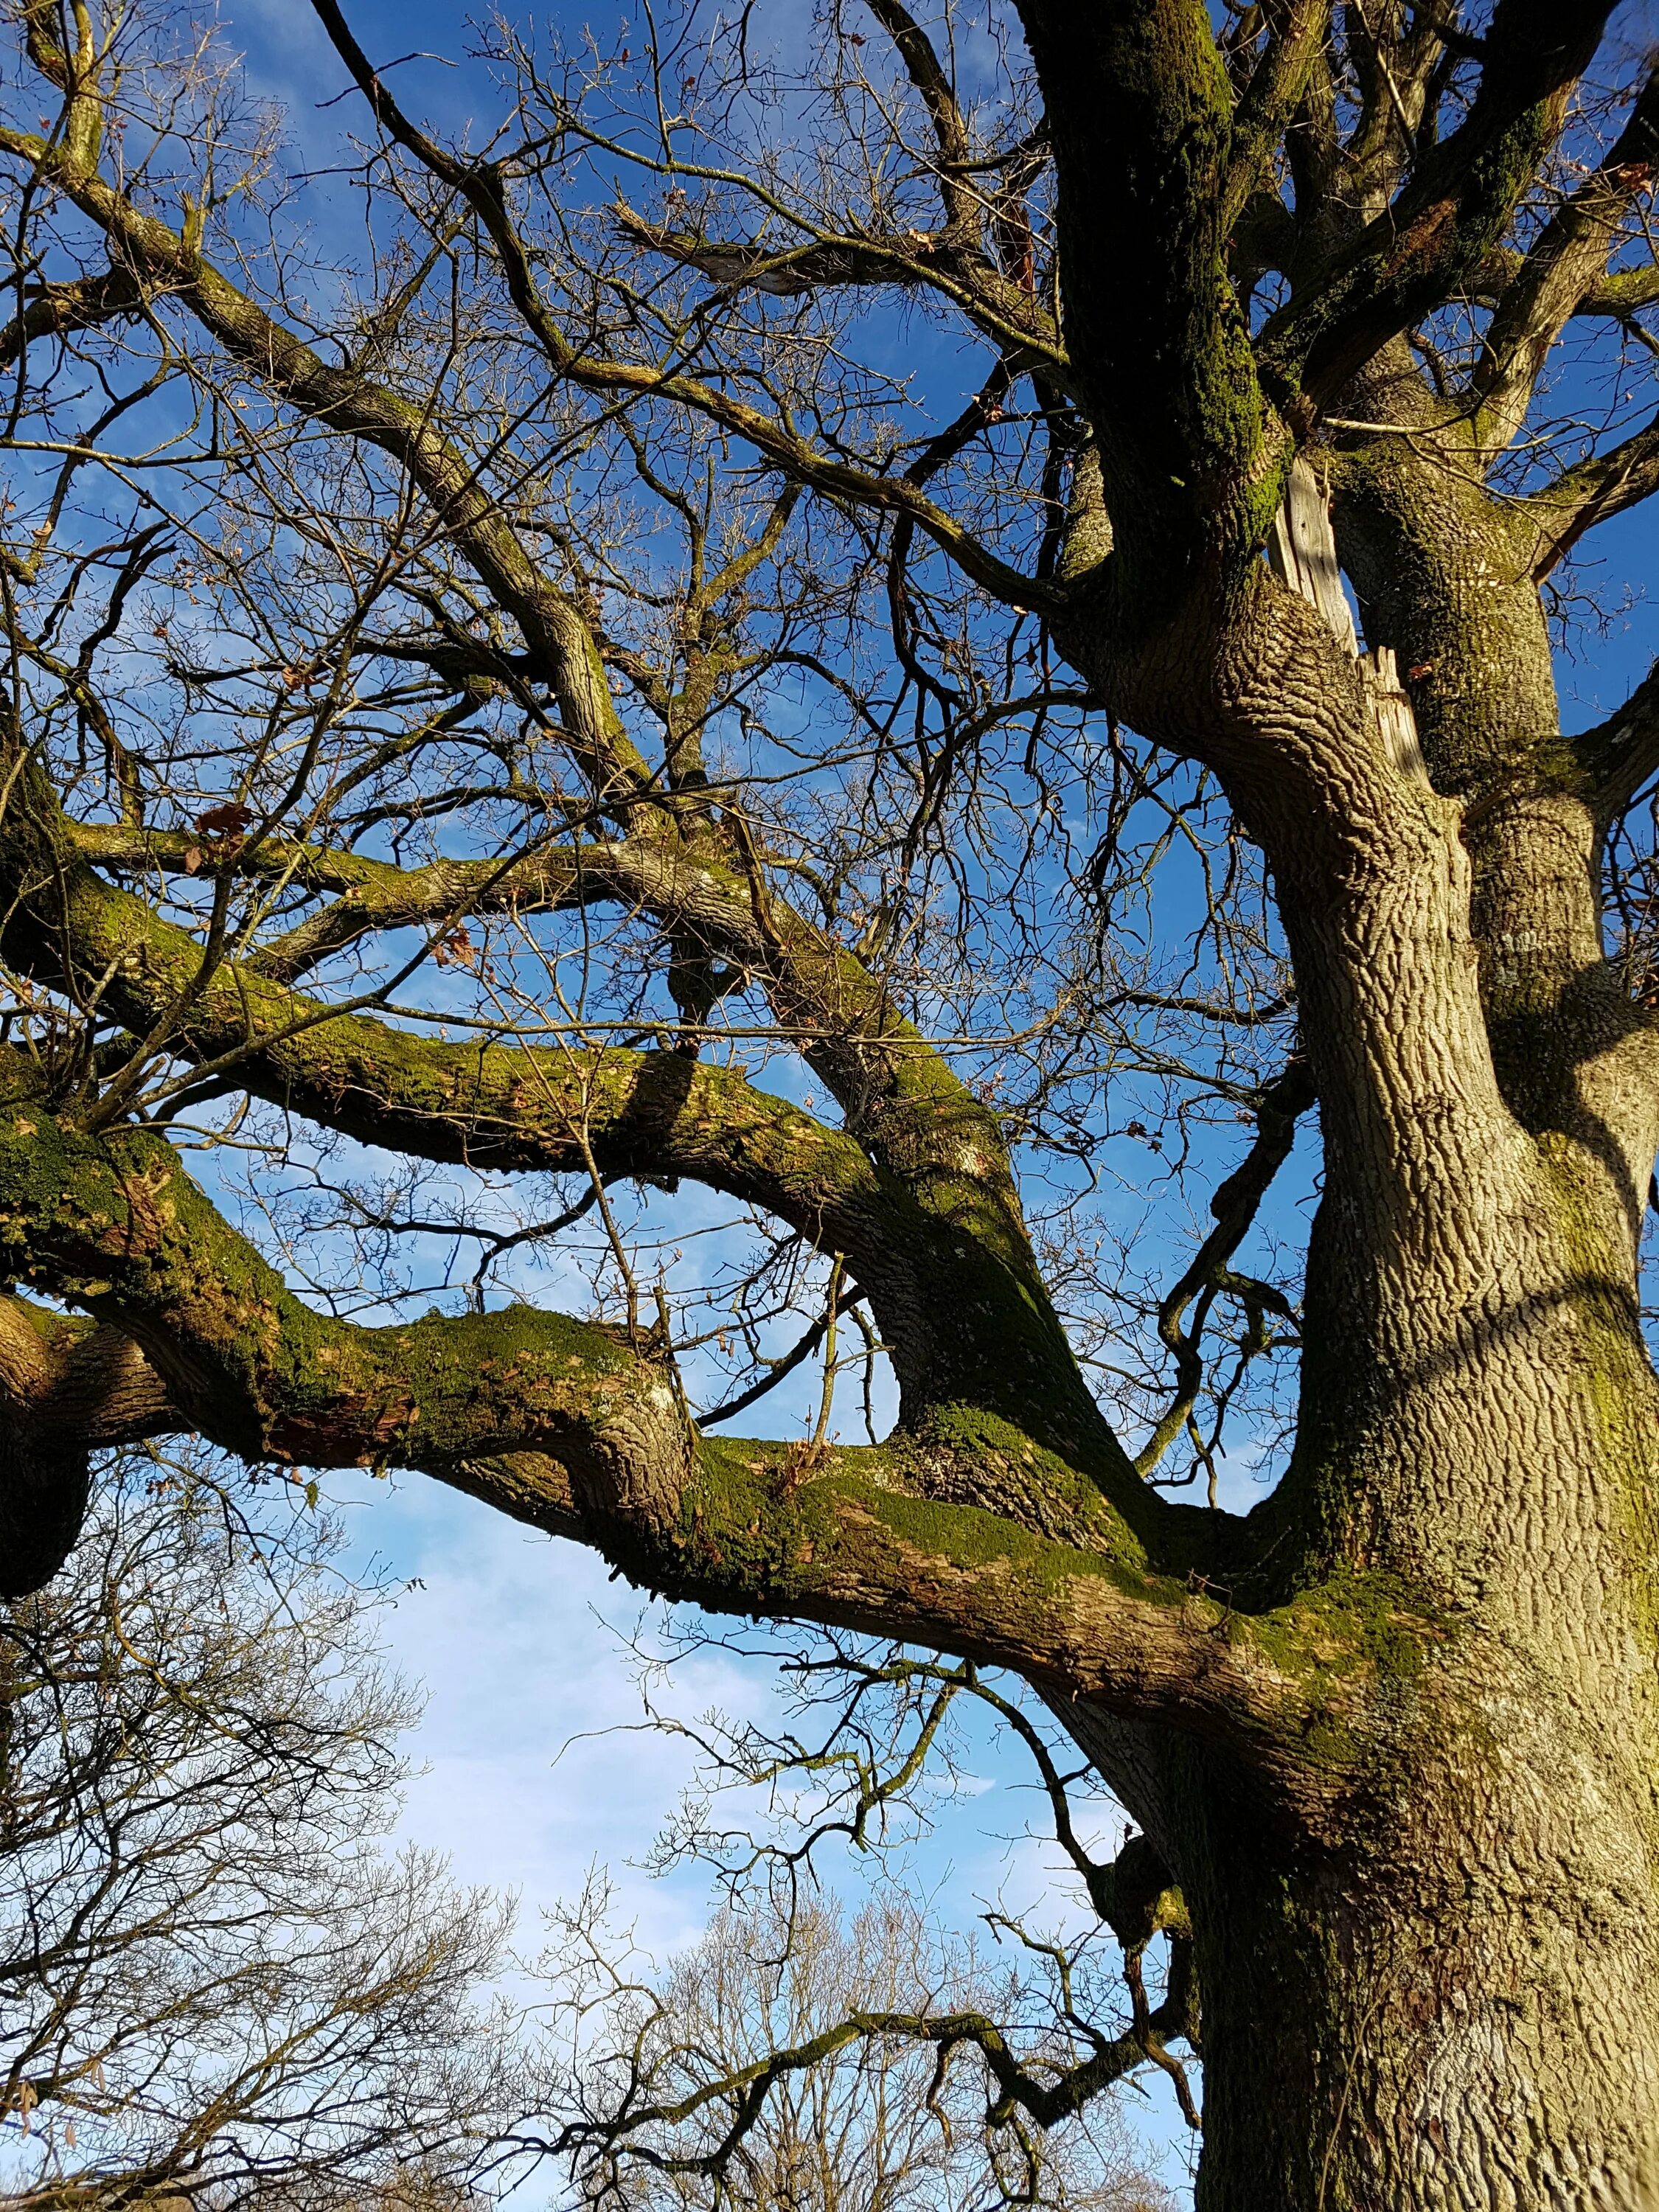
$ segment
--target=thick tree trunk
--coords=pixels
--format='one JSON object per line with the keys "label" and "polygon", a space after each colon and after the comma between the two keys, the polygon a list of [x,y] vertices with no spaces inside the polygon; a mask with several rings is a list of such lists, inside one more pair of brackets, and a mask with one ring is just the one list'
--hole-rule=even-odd
{"label": "thick tree trunk", "polygon": [[1403,1779],[1394,1819],[1337,1860],[1299,1864],[1237,1831],[1213,1834],[1214,1907],[1196,1913],[1205,1994],[1206,2140],[1198,2192],[1199,2212],[1636,2212],[1659,2203],[1659,1916],[1654,1895],[1649,1791],[1616,1739],[1569,1696],[1526,1703],[1497,1668],[1483,1695],[1460,1681],[1465,1711],[1458,1735]]}
{"label": "thick tree trunk", "polygon": [[1646,1714],[1608,1711],[1584,1695],[1565,1647],[1553,1672],[1472,1629],[1422,1674],[1402,1682],[1392,1787],[1332,1850],[1273,1830],[1236,1778],[1196,1761],[1159,1777],[1163,1831],[1191,1911],[1201,1998],[1205,2102],[1197,2212],[1651,2212],[1659,2203],[1659,1881],[1656,1881],[1652,1731]]}
{"label": "thick tree trunk", "polygon": [[[1301,1424],[1294,1464],[1253,1520],[1238,1599],[1255,1607],[1302,1589],[1401,1591],[1431,1624],[1425,1637],[1377,1641],[1381,1681],[1364,1744],[1328,1747],[1360,1779],[1329,1838],[1277,1825],[1237,1770],[1200,1747],[1158,1744],[1118,1725],[1077,1732],[1170,1862],[1191,1912],[1202,2002],[1206,2104],[1199,2212],[1653,2212],[1659,2191],[1659,1400],[1636,1303],[1635,1245],[1653,1130],[1650,1082],[1617,1022],[1596,1036],[1568,1017],[1595,945],[1561,961],[1560,1050],[1518,1055],[1499,1089],[1483,1048],[1470,1048],[1472,980],[1504,992],[1507,980],[1464,932],[1462,840],[1450,836],[1407,897],[1372,898],[1361,866],[1351,876],[1357,910],[1290,911],[1306,951],[1308,1033],[1320,1064],[1328,1183],[1310,1254]],[[1391,1018],[1322,990],[1342,967],[1320,940],[1365,934],[1376,968],[1401,979]],[[1582,904],[1591,897],[1583,865],[1560,872]],[[1559,921],[1566,894],[1533,909]]]}
{"label": "thick tree trunk", "polygon": [[1247,1814],[1235,1780],[1198,1763],[1167,1792],[1167,1844],[1193,1911],[1204,2013],[1206,2122],[1200,2212],[1419,2212],[1419,2207],[1624,2212],[1659,2205],[1659,1688],[1655,1634],[1659,1397],[1641,1340],[1618,1173],[1593,1180],[1553,1140],[1510,1157],[1479,1248],[1405,1269],[1361,1207],[1331,1192],[1316,1237],[1302,1450],[1262,1521],[1323,1532],[1323,1570],[1398,1579],[1435,1610],[1437,1633],[1382,1655],[1394,1681],[1379,1702],[1364,1794],[1334,1849]]}
{"label": "thick tree trunk", "polygon": [[[1051,1698],[1180,1881],[1202,1991],[1208,2130],[1201,2212],[1407,2212],[1407,2207],[1659,2209],[1659,1390],[1642,1342],[1634,1255],[1659,1138],[1659,1026],[1631,973],[1603,957],[1603,840],[1659,764],[1654,696],[1632,723],[1567,739],[1561,728],[1540,580],[1596,520],[1659,490],[1652,426],[1550,471],[1534,380],[1580,310],[1629,319],[1656,303],[1638,260],[1659,158],[1659,76],[1638,94],[1623,134],[1562,198],[1558,139],[1611,11],[1517,0],[1437,57],[1431,21],[1455,10],[1016,0],[1042,96],[1042,131],[984,160],[943,56],[903,9],[872,3],[933,136],[939,227],[840,238],[779,257],[628,217],[641,251],[718,280],[722,337],[696,372],[606,348],[608,276],[543,252],[534,131],[511,175],[438,144],[400,111],[337,8],[316,0],[387,155],[471,209],[466,314],[492,349],[520,337],[574,402],[670,409],[790,482],[750,550],[703,576],[703,526],[635,450],[641,479],[693,526],[671,660],[613,701],[616,646],[589,620],[599,571],[453,406],[494,352],[404,385],[416,319],[370,361],[354,343],[318,348],[206,258],[204,225],[176,228],[101,161],[116,90],[77,12],[29,4],[23,46],[60,118],[38,137],[0,126],[31,205],[77,212],[17,268],[110,249],[73,282],[24,286],[0,358],[162,302],[207,348],[192,375],[235,377],[341,451],[392,471],[413,502],[411,547],[440,544],[471,573],[466,597],[421,599],[434,628],[394,647],[393,561],[338,632],[319,630],[312,669],[367,742],[408,691],[355,694],[366,655],[424,664],[466,712],[444,711],[429,740],[459,739],[488,690],[558,742],[588,803],[547,786],[570,839],[413,867],[369,856],[335,800],[362,767],[242,838],[185,825],[212,778],[173,784],[107,736],[120,823],[74,820],[52,768],[96,705],[93,658],[160,554],[134,509],[109,617],[71,676],[46,647],[84,586],[28,609],[53,537],[9,556],[11,658],[29,680],[0,714],[0,927],[46,1036],[0,1043],[0,1259],[21,1284],[98,1315],[91,1334],[0,1300],[0,1591],[33,1587],[61,1558],[85,1491],[87,1451],[188,1425],[253,1464],[410,1466],[595,1546],[636,1580],[741,1614],[781,1613],[1021,1668]],[[1247,1520],[1170,1505],[1139,1486],[1074,1361],[1026,1231],[1006,1132],[902,1013],[908,972],[869,968],[790,899],[789,842],[823,827],[761,807],[782,834],[763,853],[737,792],[698,788],[696,738],[713,738],[768,661],[766,641],[817,621],[781,569],[758,589],[803,486],[893,524],[894,644],[920,698],[945,699],[900,636],[908,540],[922,532],[976,586],[1036,617],[1111,716],[1218,780],[1261,848],[1295,971],[1297,1066],[1311,1070],[1324,1137],[1324,1199],[1310,1255],[1302,1403],[1292,1465]],[[161,1118],[120,1126],[163,1051],[283,1112],[410,1160],[673,1187],[682,1174],[766,1213],[848,1270],[901,1387],[904,1423],[870,1449],[694,1434],[672,1358],[628,1334],[528,1307],[380,1327],[338,1320],[297,1295],[189,1182]],[[677,1048],[418,1036],[321,969],[369,936],[603,902],[666,946]],[[827,442],[743,366],[741,296],[889,283],[959,304],[996,350],[994,380],[956,424],[860,465],[856,414]],[[838,1111],[825,1122],[692,1041],[720,992],[759,989]],[[1031,386],[1047,459],[1023,499],[957,520],[933,495]],[[279,938],[204,939],[156,872],[331,902]],[[948,712],[925,824],[948,835],[949,763],[1032,703]],[[1424,377],[1419,333],[1496,299],[1467,382],[1454,348]],[[222,629],[257,611],[212,556],[196,569]],[[889,837],[851,830],[836,880],[888,871]],[[447,751],[398,755],[417,795],[448,781]],[[879,750],[848,823],[887,802]],[[975,462],[1019,467],[1012,423]],[[210,684],[162,663],[193,714]],[[313,709],[293,696],[289,645],[272,713]],[[1044,516],[1036,575],[1009,565]],[[126,723],[151,678],[97,713]],[[1287,279],[1264,320],[1253,276]],[[929,166],[926,137],[905,145],[906,178]]]}

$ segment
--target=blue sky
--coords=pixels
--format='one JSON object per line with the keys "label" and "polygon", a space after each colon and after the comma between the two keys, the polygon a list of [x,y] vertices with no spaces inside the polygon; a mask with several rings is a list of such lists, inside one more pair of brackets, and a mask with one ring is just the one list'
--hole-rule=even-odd
{"label": "blue sky", "polygon": [[[710,1909],[707,1887],[693,1875],[653,1881],[635,1867],[689,1775],[685,1747],[658,1733],[607,1734],[637,1724],[641,1709],[619,1644],[639,1614],[638,1601],[588,1555],[522,1531],[438,1486],[409,1477],[341,1488],[357,1559],[382,1561],[404,1587],[386,1626],[392,1655],[427,1686],[430,1703],[415,1748],[425,1768],[409,1794],[408,1832],[450,1852],[462,1877],[519,1890],[527,1910],[578,1889],[593,1862],[610,1865],[647,1944],[664,1951],[695,1936]],[[1033,1904],[1051,1881],[1044,1853],[1019,1838],[1035,1812],[1019,1760],[987,1734],[973,1744],[974,1783],[915,1854],[915,1880],[938,1893],[941,1911],[963,1916],[1005,1890],[1013,1904]],[[250,88],[286,106],[295,154],[315,170],[328,167],[342,129],[362,123],[355,100],[325,107],[344,77],[303,0],[224,0],[229,35],[245,51]],[[349,14],[365,46],[378,62],[428,47],[463,64],[407,61],[396,79],[407,104],[462,136],[484,89],[464,63],[463,13],[427,0],[356,0]],[[1659,652],[1659,610],[1640,595],[1612,618],[1606,636],[1582,635],[1562,661],[1563,705],[1570,728],[1589,725],[1614,708]],[[758,1717],[769,1709],[774,1676],[769,1667],[708,1654],[684,1672],[675,1693],[688,1713],[712,1705]],[[1651,559],[1652,521],[1640,514],[1601,532],[1585,567],[1604,603],[1616,607]],[[612,30],[621,11],[573,6],[537,11],[574,31],[587,15]],[[811,13],[804,0],[789,0],[773,12],[792,35],[806,35]],[[351,201],[318,198],[319,221],[349,220]]]}
{"label": "blue sky", "polygon": [[[696,1938],[712,1910],[708,1881],[695,1870],[654,1879],[638,1866],[690,1774],[686,1745],[647,1729],[623,1645],[637,1623],[662,1618],[588,1553],[521,1528],[419,1477],[333,1481],[362,1565],[382,1565],[404,1585],[386,1623],[390,1655],[427,1688],[428,1704],[412,1750],[424,1769],[410,1788],[405,1827],[410,1835],[448,1851],[461,1877],[520,1892],[527,1938],[538,1905],[578,1891],[595,1862],[610,1869],[643,1942],[659,1954]],[[940,1916],[959,1923],[997,1901],[1067,1917],[1071,1896],[1048,1851],[1025,1834],[1039,1816],[1023,1755],[981,1728],[971,1731],[971,1778],[908,1859],[912,1881],[936,1897]],[[344,83],[342,73],[307,8],[291,0],[223,0],[228,33],[246,53],[249,89],[284,103],[295,154],[319,170],[333,160],[340,129],[362,127],[350,101],[319,109]],[[461,59],[464,17],[452,7],[360,0],[348,12],[363,45],[377,62],[423,46]],[[775,1708],[775,1668],[713,1653],[677,1671],[671,1703],[688,1717],[713,1705],[758,1719]],[[466,70],[414,60],[398,71],[398,92],[415,109],[464,137],[471,114]],[[809,1367],[793,1403],[780,1391],[758,1429],[787,1428],[818,1383]],[[845,1856],[824,1864],[825,1877],[852,1893],[867,1871]],[[1123,1832],[1122,1814],[1103,1799],[1097,1803],[1101,1844],[1109,1851]],[[1146,2110],[1159,2136],[1174,2116],[1161,2087],[1151,2084]],[[612,27],[620,11],[536,10],[574,28],[589,15]]]}

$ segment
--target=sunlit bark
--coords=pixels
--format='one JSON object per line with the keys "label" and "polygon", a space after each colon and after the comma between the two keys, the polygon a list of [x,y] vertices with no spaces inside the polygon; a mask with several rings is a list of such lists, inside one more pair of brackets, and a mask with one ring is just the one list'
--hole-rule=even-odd
{"label": "sunlit bark", "polygon": [[[1205,2211],[1659,2204],[1658,1389],[1642,1338],[1638,1243],[1659,1140],[1657,1034],[1636,937],[1609,955],[1601,902],[1608,845],[1658,761],[1652,683],[1582,738],[1563,733],[1542,590],[1568,549],[1659,485],[1652,425],[1535,458],[1538,382],[1576,320],[1638,331],[1659,291],[1638,252],[1659,143],[1653,80],[1621,68],[1601,38],[1610,10],[1501,0],[1477,31],[1427,10],[1244,9],[1218,41],[1200,0],[1024,1],[1028,93],[1042,116],[991,148],[927,28],[894,0],[871,0],[892,79],[913,102],[937,227],[791,205],[771,175],[629,155],[652,192],[708,188],[718,225],[689,204],[579,221],[551,145],[623,160],[522,47],[502,46],[541,120],[488,159],[457,150],[405,113],[354,34],[347,9],[314,0],[373,127],[374,191],[459,295],[463,234],[483,303],[454,316],[455,358],[502,329],[475,387],[425,332],[392,343],[424,275],[337,342],[306,328],[297,270],[265,284],[228,258],[234,237],[123,170],[118,94],[124,80],[90,8],[21,10],[36,91],[55,122],[0,128],[10,174],[63,214],[55,250],[85,261],[41,288],[21,278],[0,360],[157,318],[221,410],[255,399],[262,422],[218,478],[275,526],[344,529],[289,452],[337,451],[380,568],[353,545],[357,596],[311,662],[264,670],[270,725],[302,762],[147,821],[142,751],[27,605],[57,519],[5,559],[15,672],[4,737],[2,949],[24,1015],[0,1048],[0,1236],[10,1279],[97,1326],[0,1307],[13,1587],[40,1580],[73,1539],[89,1453],[116,1438],[189,1425],[252,1465],[399,1464],[597,1548],[635,1582],[734,1612],[844,1624],[998,1662],[1048,1698],[1146,1831],[1185,1899],[1204,2016]],[[1005,722],[1040,721],[1057,697],[1132,727],[1164,758],[1203,771],[1263,858],[1294,986],[1293,1072],[1249,1099],[1258,1140],[1158,1318],[1177,1370],[1167,1418],[1140,1456],[1191,1425],[1209,1302],[1224,1292],[1253,1314],[1242,1373],[1272,1287],[1229,1272],[1316,1096],[1322,1190],[1308,1259],[1295,1450],[1273,1494],[1248,1516],[1175,1504],[1142,1479],[1090,1389],[1021,1200],[1015,1146],[989,1102],[908,1014],[882,914],[854,921],[832,884],[842,834],[781,831],[708,736],[757,667],[811,666],[884,762],[898,757],[858,682],[811,646],[749,644],[756,580],[802,517],[852,516],[877,550],[830,587],[800,552],[800,599],[837,602],[855,631],[878,583],[917,716],[947,736],[860,856],[903,872],[977,744]],[[616,1179],[678,1177],[756,1208],[833,1264],[826,1341],[845,1273],[892,1362],[902,1400],[895,1434],[790,1445],[701,1434],[624,1251],[625,1321],[603,1326],[523,1305],[367,1326],[320,1312],[208,1198],[167,1133],[181,1101],[260,1102],[406,1159],[586,1177],[582,1201],[620,1248],[606,1197]],[[375,664],[434,686],[410,757],[503,702],[528,737],[491,795],[534,823],[499,856],[404,865],[337,824],[318,767]],[[994,359],[963,413],[905,449],[786,392],[744,301],[894,288],[954,310]],[[469,919],[613,921],[652,935],[606,1022],[550,1043],[527,1018],[432,1037],[380,981],[354,994],[341,963],[404,931],[410,963],[471,963]],[[580,501],[584,467],[610,438],[690,547],[672,605],[677,676],[607,633],[616,570],[592,555],[541,477],[500,473],[531,416],[571,425],[558,456]],[[1040,617],[1047,666],[1035,702],[959,676],[915,550],[951,564],[986,605]],[[708,508],[656,471],[657,427],[760,458],[772,503],[747,548],[711,550]],[[1033,457],[1023,520],[951,506],[964,465],[1028,402]],[[832,1105],[794,1104],[714,1015],[750,993]],[[105,753],[114,798],[90,804],[33,683]],[[159,557],[135,520],[106,636]],[[675,324],[655,281],[715,286]],[[1589,154],[1589,71],[1613,70]]]}

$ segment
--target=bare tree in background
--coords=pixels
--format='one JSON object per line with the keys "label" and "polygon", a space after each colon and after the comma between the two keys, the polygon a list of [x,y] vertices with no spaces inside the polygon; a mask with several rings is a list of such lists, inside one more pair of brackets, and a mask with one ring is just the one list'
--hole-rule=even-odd
{"label": "bare tree in background", "polygon": [[456,1887],[432,1854],[385,1850],[402,1772],[395,1742],[416,1717],[409,1693],[377,1661],[368,1598],[333,1571],[329,1526],[303,1516],[281,1537],[243,1531],[211,1483],[139,1466],[125,1481],[105,1486],[74,1560],[49,1589],[0,1612],[0,2181],[8,2205],[56,2212],[108,2212],[143,2205],[316,2212],[371,2203],[459,2203],[487,2166],[508,2108],[511,2040],[488,1987],[507,1931],[499,1902]]}
{"label": "bare tree in background", "polygon": [[[325,0],[314,110],[362,133],[312,192],[209,24],[173,1],[17,0],[7,79],[5,711],[0,828],[0,1249],[23,1297],[0,1308],[3,1573],[16,1591],[50,1578],[106,1444],[194,1428],[252,1468],[410,1468],[597,1551],[635,1582],[727,1612],[830,1625],[1017,1672],[1045,1698],[1144,1831],[1109,1901],[1190,1927],[1206,2087],[1204,2212],[1651,2205],[1659,2196],[1659,1701],[1655,1695],[1659,1407],[1637,1278],[1659,1121],[1653,820],[1659,685],[1564,729],[1548,624],[1575,617],[1574,555],[1659,487],[1652,378],[1659,82],[1609,6],[1536,0],[1128,0],[661,7],[562,51],[510,15],[487,27],[455,129],[422,120],[425,67]],[[748,1407],[816,1368],[823,1382],[787,1438],[730,1439]],[[1275,1481],[1253,1512],[1225,1510],[1228,1442]],[[1286,1164],[1318,1210],[1252,1228]],[[1138,1241],[1124,1175],[1159,1212]]]}
{"label": "bare tree in background", "polygon": [[652,2212],[964,2212],[1006,2201],[1061,2212],[1168,2212],[1168,2195],[1136,2160],[1117,2106],[1094,2100],[1077,2126],[1044,2133],[1001,2094],[985,2063],[983,2038],[1020,2032],[1008,2024],[1024,2019],[1039,2071],[1047,2039],[1057,2076],[1069,2069],[1064,2035],[1045,2031],[1018,1975],[964,1942],[945,1937],[907,1893],[884,1888],[849,1918],[832,1896],[818,1896],[792,1911],[755,1894],[720,1911],[703,1938],[652,1975],[606,1923],[601,1889],[566,1916],[550,1962],[561,1996],[553,2033],[568,2033],[574,2054],[558,2107],[567,2112],[560,2144],[585,2203]]}

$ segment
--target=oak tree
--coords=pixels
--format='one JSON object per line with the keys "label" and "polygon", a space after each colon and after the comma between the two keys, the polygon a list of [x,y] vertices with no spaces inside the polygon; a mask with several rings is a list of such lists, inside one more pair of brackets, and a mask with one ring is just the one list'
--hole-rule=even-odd
{"label": "oak tree", "polygon": [[[720,1610],[840,1626],[1012,1670],[1036,1687],[1145,1832],[1102,1906],[1189,1925],[1206,2077],[1205,2209],[1659,2203],[1658,1390],[1637,1283],[1659,1114],[1649,778],[1659,767],[1659,684],[1569,735],[1551,655],[1575,549],[1659,487],[1650,384],[1659,83],[1608,4],[1478,0],[1031,0],[921,15],[896,0],[801,10],[664,9],[557,49],[507,18],[484,31],[461,123],[381,18],[319,0],[316,101],[355,138],[309,185],[211,33],[183,7],[19,0],[1,146],[9,191],[1,938],[11,1009],[0,1058],[0,1237],[19,1297],[0,1309],[7,1582],[48,1578],[78,1524],[92,1453],[115,1441],[193,1429],[254,1468],[408,1468],[600,1553],[633,1581]],[[1092,1185],[1128,1144],[1153,1147],[1173,1225],[1121,1268]],[[1306,1258],[1241,1262],[1270,1184],[1318,1147]],[[795,1438],[733,1441],[725,1421],[814,1359],[826,1391]],[[1252,1510],[1223,1499],[1226,1419],[1277,1477]],[[687,1281],[716,1200],[742,1211],[753,1246]],[[869,1363],[871,1442],[841,1437],[830,1388]],[[1211,1166],[1210,1227],[1188,1237],[1180,1192]],[[884,1362],[899,1410],[876,1438]]]}

